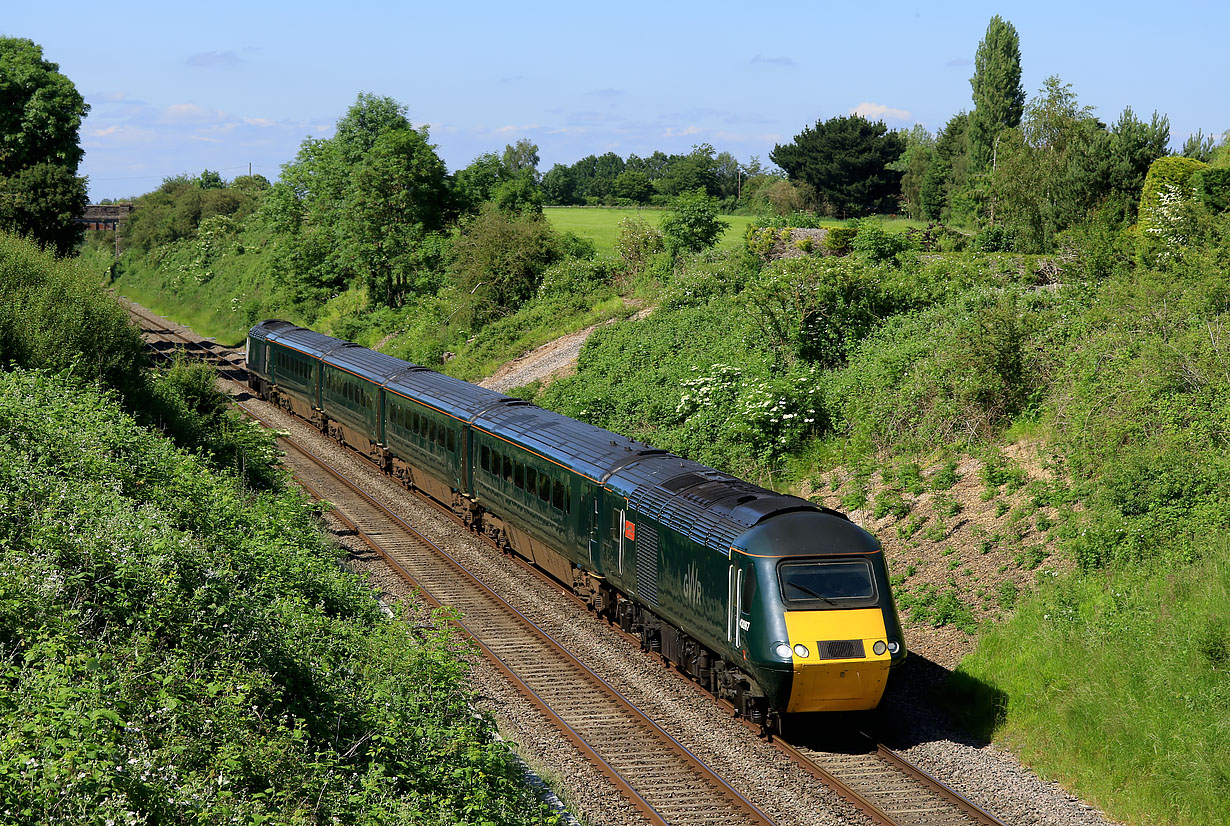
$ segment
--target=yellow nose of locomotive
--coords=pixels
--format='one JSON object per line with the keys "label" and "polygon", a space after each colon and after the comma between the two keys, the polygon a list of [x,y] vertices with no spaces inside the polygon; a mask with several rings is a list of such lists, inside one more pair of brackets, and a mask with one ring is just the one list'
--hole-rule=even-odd
{"label": "yellow nose of locomotive", "polygon": [[889,671],[891,657],[886,648],[886,630],[882,611],[878,607],[868,609],[787,611],[784,615],[793,655],[793,676],[787,712],[839,711],[874,709],[883,694]]}

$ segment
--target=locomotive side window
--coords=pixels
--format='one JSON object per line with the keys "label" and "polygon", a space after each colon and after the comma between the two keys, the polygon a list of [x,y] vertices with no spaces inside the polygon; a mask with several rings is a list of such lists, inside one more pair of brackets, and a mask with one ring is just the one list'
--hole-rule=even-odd
{"label": "locomotive side window", "polygon": [[821,608],[828,607],[849,607],[875,604],[876,588],[869,563],[863,559],[832,560],[812,559],[789,559],[778,564],[778,573],[783,598],[788,605],[799,607]]}
{"label": "locomotive side window", "polygon": [[743,582],[743,590],[741,600],[741,606],[744,613],[750,612],[753,598],[755,594],[757,581],[755,567],[749,567],[746,571],[746,575]]}

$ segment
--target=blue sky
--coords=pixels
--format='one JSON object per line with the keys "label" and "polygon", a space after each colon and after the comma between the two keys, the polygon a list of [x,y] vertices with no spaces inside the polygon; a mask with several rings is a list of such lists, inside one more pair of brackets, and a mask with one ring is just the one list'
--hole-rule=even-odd
{"label": "blue sky", "polygon": [[1031,97],[1049,74],[1058,74],[1104,120],[1113,121],[1127,104],[1146,118],[1154,110],[1169,115],[1173,144],[1199,129],[1217,135],[1230,128],[1225,81],[1230,75],[1230,10],[1216,2],[1122,3],[842,3],[668,2],[570,3],[214,2],[41,3],[8,1],[0,18],[0,35],[30,37],[70,77],[93,108],[81,130],[92,199],[142,194],[173,174],[215,169],[228,179],[252,169],[273,179],[307,136],[326,137],[360,91],[390,96],[407,106],[413,124],[426,126],[450,170],[525,136],[539,145],[542,170],[594,153],[684,152],[704,141],[745,161],[756,155],[765,163],[772,148],[817,121],[858,110],[895,128],[921,123],[934,132],[953,114],[969,107],[973,56],[991,15],[999,12],[1020,33],[1024,84]]}

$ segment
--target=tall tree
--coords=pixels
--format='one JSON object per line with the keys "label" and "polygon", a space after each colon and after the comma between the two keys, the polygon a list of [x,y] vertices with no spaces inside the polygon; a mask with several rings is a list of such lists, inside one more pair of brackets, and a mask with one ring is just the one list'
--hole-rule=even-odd
{"label": "tall tree", "polygon": [[82,229],[76,222],[87,203],[85,180],[76,175],[83,152],[79,144],[80,123],[90,109],[69,79],[60,72],[57,64],[44,60],[42,48],[29,39],[0,37],[0,199],[5,205],[0,214],[0,228],[30,235],[38,242],[54,247],[61,255],[70,252],[80,238]]}
{"label": "tall tree", "polygon": [[537,168],[540,160],[538,146],[527,138],[518,139],[515,144],[506,145],[502,158],[503,167],[510,178],[523,174],[528,175],[534,184],[539,183],[541,177]]}
{"label": "tall tree", "polygon": [[900,134],[888,131],[883,121],[871,122],[858,115],[836,117],[806,128],[789,144],[775,146],[769,157],[794,180],[799,180],[810,185],[832,214],[841,217],[862,215],[877,212],[895,212],[902,173],[889,168],[905,151],[905,141]]}
{"label": "tall tree", "polygon": [[1015,232],[1017,250],[1023,252],[1045,252],[1051,249],[1055,234],[1075,222],[1088,216],[1107,194],[1107,183],[1099,168],[1104,159],[1111,155],[1114,138],[1093,116],[1091,107],[1080,106],[1070,86],[1053,75],[1046,80],[1043,89],[1030,102],[1021,128],[1006,131],[1002,137],[1000,162],[990,175],[991,188],[1001,209],[1004,221]]}
{"label": "tall tree", "polygon": [[405,116],[406,108],[392,99],[363,93],[340,120],[333,139],[305,139],[295,160],[283,166],[281,179],[266,198],[266,209],[279,232],[278,271],[288,277],[298,298],[317,298],[361,281],[374,288],[372,299],[396,303],[404,289],[414,288],[405,271],[416,241],[441,223],[451,208],[444,170],[425,129],[415,130]]}
{"label": "tall tree", "polygon": [[543,176],[542,187],[546,203],[558,205],[569,205],[577,203],[576,192],[576,181],[571,167],[557,163]]}
{"label": "tall tree", "polygon": [[997,15],[990,19],[984,40],[980,42],[975,59],[975,72],[971,80],[974,108],[969,117],[969,135],[972,172],[983,172],[993,164],[996,137],[1005,129],[1014,128],[1020,124],[1024,110],[1025,92],[1021,79],[1019,37],[1013,25]]}
{"label": "tall tree", "polygon": [[347,255],[366,284],[371,299],[395,306],[406,292],[418,292],[416,250],[427,234],[441,228],[448,196],[445,165],[428,142],[426,132],[406,128],[385,132],[366,154],[353,173],[346,207],[337,218]]}
{"label": "tall tree", "polygon": [[907,213],[914,219],[924,218],[922,198],[922,189],[928,171],[934,160],[936,138],[921,124],[916,124],[911,131],[901,133],[906,142],[906,150],[900,159],[893,164],[893,168],[902,173],[901,190],[902,201]]}

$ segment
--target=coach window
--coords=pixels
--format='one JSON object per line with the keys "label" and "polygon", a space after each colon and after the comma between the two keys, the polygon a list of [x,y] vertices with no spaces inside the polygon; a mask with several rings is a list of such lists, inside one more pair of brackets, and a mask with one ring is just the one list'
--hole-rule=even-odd
{"label": "coach window", "polygon": [[490,448],[486,445],[482,445],[480,448],[480,465],[483,470],[489,473],[491,470],[491,455]]}
{"label": "coach window", "polygon": [[537,472],[535,468],[531,467],[527,467],[525,470],[526,475],[525,484],[525,490],[532,496],[537,496]]}
{"label": "coach window", "polygon": [[447,432],[447,450],[450,452],[456,452],[456,440],[455,433],[451,428]]}
{"label": "coach window", "polygon": [[506,455],[503,458],[503,477],[506,482],[511,482],[513,473],[512,468],[512,459]]}
{"label": "coach window", "polygon": [[516,462],[514,466],[514,483],[517,488],[521,489],[525,489],[525,478],[524,467],[522,463]]}
{"label": "coach window", "polygon": [[550,503],[550,499],[551,481],[549,477],[544,474],[539,476],[538,497],[545,503]]}
{"label": "coach window", "polygon": [[554,508],[563,511],[565,507],[565,493],[563,484],[557,480],[553,484],[553,499],[552,504]]}

